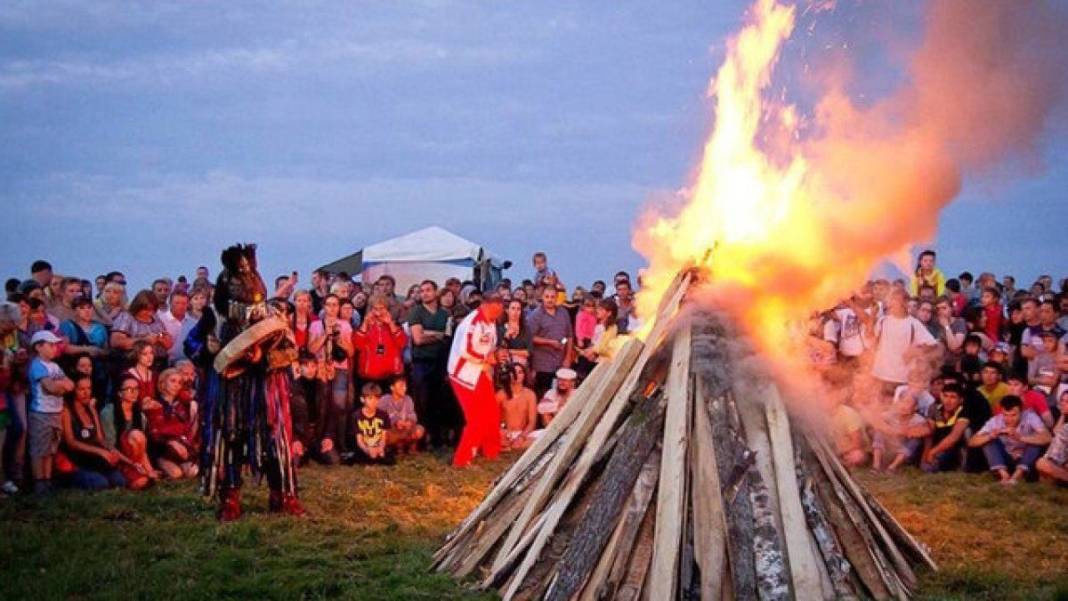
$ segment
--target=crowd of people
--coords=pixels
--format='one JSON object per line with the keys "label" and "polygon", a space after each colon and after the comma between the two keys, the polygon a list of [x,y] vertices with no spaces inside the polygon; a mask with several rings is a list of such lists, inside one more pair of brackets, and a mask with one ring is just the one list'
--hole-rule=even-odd
{"label": "crowd of people", "polygon": [[[232,364],[218,361],[222,345],[216,313],[233,312],[233,289],[202,265],[194,277],[162,278],[134,293],[120,271],[88,279],[57,275],[45,260],[32,264],[29,279],[10,278],[0,313],[3,493],[13,495],[24,489],[47,495],[56,485],[93,490],[121,487],[139,491],[162,479],[201,479],[202,487],[239,490],[242,465],[220,462],[236,410],[243,420],[271,422],[262,441],[251,440],[239,453],[276,453],[261,460],[282,507],[297,515],[295,465],[392,464],[401,456],[431,449],[454,449],[453,465],[463,468],[477,457],[526,448],[569,402],[576,388],[599,362],[609,360],[625,334],[640,327],[628,273],[568,290],[541,252],[534,254],[530,279],[502,281],[489,291],[458,279],[420,282],[399,294],[391,275],[360,283],[345,273],[313,272],[309,288],[298,288],[297,272],[277,278],[265,295],[286,322],[289,344],[268,349],[270,367],[254,383],[220,385]],[[1055,290],[1048,276],[1019,291],[1011,277],[963,274],[948,280],[936,266],[934,252],[921,253],[912,281],[872,280],[838,306],[814,317],[808,340],[811,364],[827,384],[832,439],[843,462],[854,468],[893,471],[911,464],[930,472],[954,470],[989,471],[1005,485],[1041,477],[1068,484],[1068,353],[1068,283]],[[237,394],[258,400],[254,410],[217,401]]]}
{"label": "crowd of people", "polygon": [[910,281],[871,281],[834,309],[813,317],[809,334],[810,358],[827,385],[833,439],[841,459],[851,467],[869,466],[874,472],[893,471],[910,464],[932,473],[950,471],[989,472],[1006,486],[1041,478],[1068,485],[1068,425],[1064,422],[1068,406],[1068,279],[1055,290],[1051,276],[1042,276],[1027,288],[1017,289],[1014,277],[983,273],[976,279],[968,271],[948,280],[936,265],[936,253],[928,250],[921,253]]}
{"label": "crowd of people", "polygon": [[[308,289],[298,289],[296,273],[276,278],[269,300],[288,323],[291,345],[281,360],[287,374],[286,435],[264,445],[284,445],[296,464],[393,464],[398,456],[433,449],[458,448],[452,463],[463,468],[477,456],[525,448],[567,403],[577,384],[598,362],[611,357],[615,339],[637,325],[629,274],[618,272],[610,290],[604,281],[568,293],[542,252],[533,256],[534,275],[521,283],[504,280],[488,291],[457,279],[421,282],[398,295],[394,278],[385,274],[373,282],[356,282],[346,273],[313,272]],[[226,480],[234,467],[218,466],[209,450],[227,440],[213,433],[220,418],[218,383],[212,378],[223,343],[219,322],[233,306],[233,291],[222,278],[212,283],[209,267],[197,267],[195,278],[159,278],[142,291],[130,292],[123,272],[111,272],[91,280],[55,274],[48,261],[36,261],[25,280],[13,278],[6,283],[7,301],[0,306],[0,388],[3,407],[3,492],[11,496],[26,488],[45,495],[57,486],[96,490],[118,487],[140,490],[162,479],[192,479],[213,468],[221,472],[202,479],[202,487]]]}

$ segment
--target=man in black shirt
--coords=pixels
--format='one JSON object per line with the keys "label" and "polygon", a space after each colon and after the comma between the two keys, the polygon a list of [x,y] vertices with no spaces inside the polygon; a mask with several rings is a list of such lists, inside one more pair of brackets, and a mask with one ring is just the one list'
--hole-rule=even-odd
{"label": "man in black shirt", "polygon": [[317,270],[313,272],[311,279],[312,287],[310,294],[312,301],[313,314],[319,315],[323,308],[323,302],[325,298],[329,293],[329,273],[322,270]]}
{"label": "man in black shirt", "polygon": [[444,393],[445,383],[445,365],[449,351],[446,335],[449,318],[448,312],[439,306],[437,284],[429,279],[420,284],[419,295],[420,303],[413,307],[408,317],[412,340],[411,392],[417,415],[423,419],[431,446],[439,446],[445,442],[445,432],[456,420],[452,417],[458,414],[452,396]]}
{"label": "man in black shirt", "polygon": [[960,468],[963,448],[967,439],[966,432],[969,428],[969,417],[964,413],[963,400],[964,392],[956,382],[943,384],[939,400],[930,407],[927,417],[932,433],[928,440],[927,447],[922,456],[921,466],[923,470],[930,473],[946,471],[954,471]]}
{"label": "man in black shirt", "polygon": [[[959,388],[962,399],[962,406],[961,417],[967,418],[968,424],[966,434],[967,438],[979,431],[992,415],[992,411],[989,403],[983,395],[974,387],[965,383],[963,376],[953,372],[943,375],[943,394],[947,387],[954,386]],[[985,472],[987,468],[985,458],[980,449],[966,448],[964,470],[973,473]]]}

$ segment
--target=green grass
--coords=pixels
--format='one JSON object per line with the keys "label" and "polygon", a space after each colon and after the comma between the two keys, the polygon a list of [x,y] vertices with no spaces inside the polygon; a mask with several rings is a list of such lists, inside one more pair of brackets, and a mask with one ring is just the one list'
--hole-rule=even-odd
{"label": "green grass", "polygon": [[246,484],[245,518],[235,524],[217,525],[213,507],[200,498],[191,482],[168,483],[141,494],[113,490],[93,495],[66,490],[47,500],[28,498],[0,500],[0,598],[7,599],[406,599],[487,599],[493,596],[472,594],[446,577],[427,572],[431,555],[445,534],[475,507],[503,463],[485,464],[460,472],[448,467],[445,459],[425,454],[394,467],[308,468],[301,475],[309,518],[297,520],[266,514],[266,489]]}
{"label": "green grass", "polygon": [[929,547],[941,570],[936,573],[923,575],[919,596],[924,599],[955,600],[989,599],[994,600],[1054,599],[1068,601],[1068,490],[1033,483],[1007,489],[985,475],[955,473],[924,476],[913,470],[900,474],[875,476],[867,472],[858,472],[858,477],[915,536]]}
{"label": "green grass", "polygon": [[[25,498],[0,500],[0,598],[5,599],[423,599],[489,599],[493,596],[474,594],[445,577],[427,572],[431,555],[446,533],[476,506],[494,477],[507,465],[503,460],[459,472],[448,467],[446,458],[425,455],[404,460],[397,467],[311,468],[302,471],[303,496],[312,516],[301,521],[267,515],[265,488],[246,485],[246,518],[235,524],[217,525],[212,507],[199,498],[192,483],[168,483],[142,494],[114,491],[92,495],[67,490],[48,500]],[[875,477],[864,473],[859,476],[899,519],[930,547],[943,571],[922,576],[922,599],[1068,599],[1068,491],[1033,485],[1004,490],[984,477],[958,474],[927,477],[914,473]]]}

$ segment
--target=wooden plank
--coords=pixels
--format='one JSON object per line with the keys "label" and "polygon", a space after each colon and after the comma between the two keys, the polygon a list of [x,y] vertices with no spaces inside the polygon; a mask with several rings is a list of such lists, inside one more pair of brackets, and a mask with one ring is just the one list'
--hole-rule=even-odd
{"label": "wooden plank", "polygon": [[790,599],[790,578],[783,550],[783,544],[776,525],[776,517],[772,512],[771,496],[767,485],[756,464],[752,463],[748,468],[746,478],[749,484],[749,492],[753,518],[753,551],[755,563],[757,592],[760,599],[783,601]]}
{"label": "wooden plank", "polygon": [[765,411],[779,501],[779,506],[794,592],[794,596],[799,599],[816,599],[825,597],[820,580],[820,567],[814,554],[802,506],[796,470],[793,442],[789,424],[789,418],[776,385],[770,384],[765,395]]}
{"label": "wooden plank", "polygon": [[658,510],[656,520],[652,566],[647,590],[649,599],[667,599],[675,597],[679,573],[679,557],[686,502],[687,456],[692,407],[694,402],[690,374],[691,336],[690,327],[685,327],[676,333],[672,347],[671,364],[665,386],[665,395],[667,406],[663,430],[662,452],[657,499]]}
{"label": "wooden plank", "polygon": [[588,482],[582,486],[549,538],[548,542],[535,565],[525,576],[519,590],[520,598],[528,596],[532,599],[542,599],[549,585],[555,578],[562,566],[563,555],[570,546],[574,534],[588,513],[592,504],[593,496],[605,474],[602,470]]}
{"label": "wooden plank", "polygon": [[636,601],[641,598],[644,586],[651,564],[655,523],[655,517],[657,513],[655,498],[650,508],[647,512],[640,528],[636,544],[626,563],[624,577],[613,598],[619,601]]}
{"label": "wooden plank", "polygon": [[826,464],[817,447],[819,441],[812,441],[812,449],[806,454],[816,461],[810,472],[821,500],[846,556],[873,599],[901,598],[902,594],[890,574],[891,568],[876,544],[869,529],[861,518],[859,509],[837,481],[832,468]]}
{"label": "wooden plank", "polygon": [[688,287],[690,277],[687,272],[682,279],[673,296],[663,304],[648,340],[640,355],[588,439],[579,458],[574,464],[552,505],[546,510],[547,520],[524,561],[517,569],[517,574],[503,594],[505,601],[509,601],[517,591],[527,573],[538,559],[541,552],[574,495],[585,479],[594,459],[615,429],[621,415],[631,402],[631,394],[637,390],[643,369],[659,345],[660,339],[667,330],[667,318],[674,315]]}
{"label": "wooden plank", "polygon": [[723,510],[723,502],[715,452],[712,436],[712,428],[707,408],[699,399],[704,397],[698,382],[695,398],[694,419],[694,435],[691,442],[691,468],[692,474],[691,495],[695,519],[694,536],[695,558],[700,571],[700,599],[720,599],[723,591],[723,576],[726,570],[726,543],[725,539],[726,525]]}
{"label": "wooden plank", "polygon": [[[816,484],[803,457],[809,457],[807,452],[803,455],[800,449],[795,446],[794,453],[802,505],[809,531],[822,559],[820,563],[826,570],[832,592],[831,599],[857,599],[857,589],[853,585],[854,574],[851,565],[843,553],[839,541],[831,525],[829,516],[822,503],[816,489]],[[815,465],[812,469],[821,469],[819,465]]]}
{"label": "wooden plank", "polygon": [[738,415],[742,425],[747,446],[755,453],[754,460],[747,476],[749,480],[754,519],[753,531],[758,591],[760,598],[764,600],[785,600],[790,597],[791,579],[787,562],[773,459],[763,404],[764,388],[756,389],[753,385],[739,386],[736,381],[734,391]]}
{"label": "wooden plank", "polygon": [[939,571],[937,564],[923,545],[919,543],[881,503],[867,490],[863,490],[864,497],[875,514],[885,525],[891,535],[915,563],[923,565],[934,571]]}
{"label": "wooden plank", "polygon": [[587,406],[567,433],[563,447],[557,451],[549,465],[527,497],[526,504],[501,546],[492,565],[492,572],[500,571],[507,557],[532,520],[544,507],[553,494],[557,491],[560,478],[564,476],[585,444],[590,433],[601,420],[606,405],[623,391],[619,386],[630,380],[636,360],[644,353],[643,344],[632,339],[619,351],[614,359],[615,369],[602,380],[585,401]]}
{"label": "wooden plank", "polygon": [[862,511],[872,529],[877,535],[882,548],[889,556],[898,575],[907,589],[911,590],[915,588],[918,581],[912,568],[901,552],[894,540],[868,504],[863,492],[844,466],[839,461],[836,454],[831,451],[824,441],[817,439],[818,454],[824,462],[830,465],[840,482],[851,495],[856,504]]}
{"label": "wooden plank", "polygon": [[[533,541],[544,522],[545,517],[542,513],[516,545],[511,554],[506,560],[506,565],[504,570],[497,574],[498,578],[503,578],[507,573],[509,566],[513,566],[519,559]],[[493,580],[494,574],[490,574],[480,583],[480,588],[484,590],[494,588],[501,585],[502,580]]]}
{"label": "wooden plank", "polygon": [[580,595],[580,601],[595,601],[602,598],[615,588],[621,573],[613,573],[613,567],[624,562],[618,561],[620,555],[628,557],[633,546],[642,522],[653,498],[658,480],[660,460],[660,451],[654,448],[647,458],[638,477],[631,495],[628,499],[620,520],[602,554],[598,564],[588,580]]}
{"label": "wooden plank", "polygon": [[613,360],[599,362],[586,379],[576,390],[572,399],[542,433],[496,482],[479,506],[466,517],[447,539],[445,544],[435,555],[435,559],[448,553],[457,543],[459,539],[493,511],[499,501],[512,491],[514,485],[529,472],[529,468],[538,462],[546,451],[552,447],[583,411],[588,408],[586,400],[593,391],[609,374],[621,369],[619,357],[630,343],[628,341]]}
{"label": "wooden plank", "polygon": [[525,502],[524,491],[533,479],[537,477],[551,459],[557,445],[554,445],[515,483],[509,493],[498,502],[493,512],[473,528],[450,540],[454,548],[439,550],[435,563],[431,568],[441,572],[448,572],[459,578],[467,577],[491,551],[522,509]]}
{"label": "wooden plank", "polygon": [[509,526],[511,522],[521,511],[523,504],[521,495],[507,498],[500,504],[492,520],[487,520],[480,528],[473,531],[463,546],[450,556],[451,562],[443,563],[443,571],[447,571],[456,578],[465,578],[474,572]]}
{"label": "wooden plank", "polygon": [[632,494],[642,468],[663,430],[664,418],[663,395],[656,395],[641,403],[628,418],[620,430],[622,434],[604,470],[590,501],[590,508],[572,535],[570,542],[560,561],[560,568],[545,595],[546,601],[565,601],[577,593],[595,567],[613,531],[612,526],[618,522],[625,503]]}
{"label": "wooden plank", "polygon": [[712,438],[719,480],[723,498],[723,509],[726,523],[725,540],[729,569],[723,585],[724,595],[729,598],[752,599],[757,598],[755,560],[753,552],[753,516],[748,487],[745,477],[750,459],[750,454],[738,432],[739,425],[731,396],[731,384],[734,378],[734,362],[725,343],[726,333],[724,325],[715,314],[700,314],[695,317],[692,364],[700,392],[700,402],[706,406],[712,428]]}

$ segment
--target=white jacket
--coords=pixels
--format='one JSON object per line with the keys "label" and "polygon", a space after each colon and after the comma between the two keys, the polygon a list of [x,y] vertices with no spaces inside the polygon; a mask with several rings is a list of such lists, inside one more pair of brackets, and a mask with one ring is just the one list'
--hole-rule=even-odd
{"label": "white jacket", "polygon": [[497,331],[496,324],[485,319],[481,311],[476,310],[465,317],[456,328],[447,365],[449,376],[453,381],[470,389],[474,389],[497,347]]}

